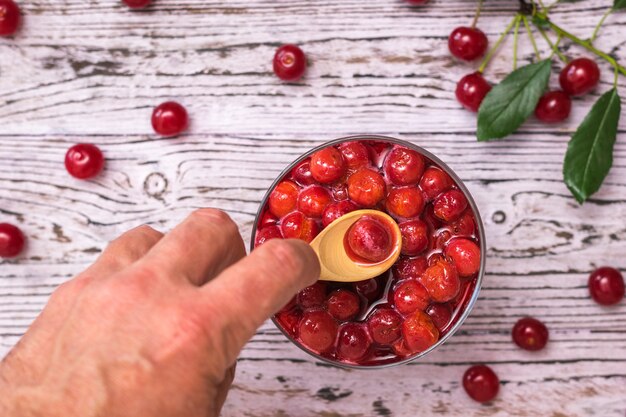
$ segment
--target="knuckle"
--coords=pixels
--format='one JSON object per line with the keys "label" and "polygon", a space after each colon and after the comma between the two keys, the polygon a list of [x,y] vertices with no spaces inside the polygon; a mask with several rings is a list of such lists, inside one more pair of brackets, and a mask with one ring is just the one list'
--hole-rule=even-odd
{"label": "knuckle", "polygon": [[147,241],[154,244],[163,237],[163,234],[155,229],[148,225],[144,224],[145,225],[138,226],[135,230],[137,234],[143,237]]}
{"label": "knuckle", "polygon": [[231,223],[232,221],[229,215],[225,212],[221,210],[213,208],[203,208],[201,209],[195,210],[192,214],[193,217],[202,218],[202,219],[211,218],[215,221],[222,223]]}

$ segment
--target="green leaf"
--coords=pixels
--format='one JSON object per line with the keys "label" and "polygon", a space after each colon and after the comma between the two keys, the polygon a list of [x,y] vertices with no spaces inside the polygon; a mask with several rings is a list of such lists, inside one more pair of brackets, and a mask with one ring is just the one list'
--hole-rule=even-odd
{"label": "green leaf", "polygon": [[601,184],[611,168],[613,156],[613,147],[616,137],[621,107],[620,99],[616,87],[601,96],[594,105],[570,140],[565,157],[563,171],[565,183],[576,199],[581,204],[600,188]]}
{"label": "green leaf", "polygon": [[614,0],[613,9],[614,10],[626,9],[626,0]]}
{"label": "green leaf", "polygon": [[503,138],[512,133],[532,114],[547,85],[551,71],[551,63],[550,58],[539,62],[521,67],[511,73],[499,84],[492,89],[484,99],[479,109],[478,118],[477,136],[479,141],[484,141]]}

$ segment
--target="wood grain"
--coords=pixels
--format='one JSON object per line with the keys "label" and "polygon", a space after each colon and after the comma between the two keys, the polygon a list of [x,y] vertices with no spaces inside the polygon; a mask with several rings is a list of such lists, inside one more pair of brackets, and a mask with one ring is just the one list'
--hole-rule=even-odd
{"label": "wood grain", "polygon": [[[327,140],[353,133],[381,133],[407,139],[437,154],[462,177],[477,200],[487,231],[487,274],[478,304],[464,326],[445,346],[417,363],[374,372],[345,371],[320,364],[293,346],[268,322],[242,352],[236,380],[223,416],[478,416],[623,417],[626,410],[626,305],[603,309],[589,300],[585,284],[590,270],[606,263],[626,270],[626,165],[625,118],[621,123],[613,168],[599,194],[580,208],[562,183],[562,161],[568,138],[594,101],[613,82],[609,67],[601,62],[602,84],[592,95],[576,100],[570,121],[550,127],[531,120],[507,141],[485,144],[474,141],[475,116],[460,109],[452,94],[457,80],[478,65],[459,64],[449,56],[445,41],[452,28],[471,22],[474,1],[431,2],[426,8],[410,8],[401,0],[271,1],[257,0],[239,1],[157,0],[150,10],[131,13],[114,0],[91,2],[42,0],[23,4],[26,25],[16,39],[0,39],[0,220],[18,223],[29,237],[29,248],[21,258],[0,262],[0,357],[16,343],[56,287],[91,263],[111,238],[142,222],[166,231],[195,207],[214,206],[227,210],[241,226],[242,237],[247,241],[258,205],[273,178],[298,155]],[[99,144],[107,155],[106,173],[91,181],[76,181],[66,174],[62,162],[67,147],[82,140]],[[471,402],[461,390],[460,379],[468,364],[490,363],[504,381],[499,399],[487,407]],[[154,137],[148,119],[153,106],[170,97],[185,103],[193,119],[190,132],[175,140]],[[286,85],[275,80],[269,64],[276,45],[286,42],[301,44],[312,64],[304,81]],[[589,35],[609,2],[593,0],[559,5],[552,19],[582,36]],[[524,314],[544,319],[552,333],[548,349],[532,354],[518,349],[510,342],[510,326]],[[626,13],[611,15],[596,44],[619,58],[624,56]],[[517,4],[513,1],[489,0],[480,24],[493,43]],[[496,82],[511,68],[508,44],[489,67],[487,77]],[[520,47],[520,59],[528,61],[533,53],[526,39]],[[562,52],[576,57],[583,51],[564,42]]]}

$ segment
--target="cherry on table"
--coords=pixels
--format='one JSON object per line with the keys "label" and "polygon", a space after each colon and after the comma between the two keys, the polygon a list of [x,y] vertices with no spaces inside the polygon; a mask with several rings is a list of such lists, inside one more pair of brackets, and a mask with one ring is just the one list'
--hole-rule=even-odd
{"label": "cherry on table", "polygon": [[319,353],[323,353],[329,350],[334,344],[337,334],[338,326],[334,318],[327,312],[323,310],[309,310],[304,313],[299,324],[299,337],[303,344],[313,350]]}
{"label": "cherry on table", "polygon": [[287,44],[277,48],[273,61],[273,69],[276,76],[285,81],[294,81],[300,79],[304,74],[306,70],[306,57],[302,49],[295,45],[291,44]]}
{"label": "cherry on table", "polygon": [[104,157],[100,149],[96,145],[83,143],[81,144],[77,144],[69,148],[65,157],[65,167],[69,174],[78,179],[86,179],[94,177],[100,173],[104,165]]}
{"label": "cherry on table", "polygon": [[20,9],[18,5],[12,0],[0,0],[0,36],[10,36],[14,34],[17,30],[20,24],[21,18]]}
{"label": "cherry on table", "polygon": [[152,0],[121,0],[130,8],[137,9],[144,8],[150,5],[151,1]]}
{"label": "cherry on table", "polygon": [[600,76],[600,71],[596,62],[588,58],[578,58],[570,62],[564,67],[559,76],[559,82],[562,89],[568,94],[572,96],[578,96],[583,95],[592,90],[597,86]]}
{"label": "cherry on table", "polygon": [[610,267],[601,267],[592,272],[589,278],[588,283],[589,291],[591,296],[598,304],[605,305],[611,305],[619,303],[624,298],[625,292],[625,285],[623,276],[617,269]]}
{"label": "cherry on table", "polygon": [[474,112],[477,112],[483,100],[492,88],[490,84],[488,83],[480,72],[474,72],[461,78],[457,84],[455,92],[456,97],[460,104],[467,109]]}
{"label": "cherry on table", "polygon": [[543,349],[547,344],[549,337],[549,332],[546,326],[539,320],[530,317],[526,317],[517,321],[512,330],[512,338],[516,345],[523,349],[531,351],[537,351]]}
{"label": "cherry on table", "polygon": [[153,111],[151,121],[154,131],[163,136],[173,136],[178,135],[187,129],[188,125],[188,115],[184,106],[174,101],[168,101],[157,106]]}
{"label": "cherry on table", "polygon": [[360,301],[358,296],[354,292],[344,289],[338,289],[330,294],[326,303],[328,312],[334,317],[339,320],[344,321],[353,319],[360,311]]}
{"label": "cherry on table", "polygon": [[535,109],[535,116],[540,120],[547,123],[553,123],[560,122],[568,118],[571,111],[571,98],[565,92],[558,90],[550,91],[544,94],[540,99]]}
{"label": "cherry on table", "polygon": [[467,369],[463,377],[463,386],[467,394],[476,401],[482,403],[492,401],[498,394],[500,382],[498,377],[492,369],[485,365],[475,365]]}
{"label": "cherry on table", "polygon": [[385,195],[386,185],[384,179],[379,173],[368,168],[362,168],[349,176],[347,181],[348,185],[348,193],[351,200],[364,207],[373,207],[381,201],[382,201]]}
{"label": "cherry on table", "polygon": [[0,223],[0,257],[7,258],[17,257],[23,250],[25,243],[25,237],[18,227],[8,223]]}
{"label": "cherry on table", "polygon": [[449,36],[448,43],[449,50],[453,56],[466,61],[471,61],[483,56],[487,49],[488,44],[488,40],[485,34],[480,29],[472,27],[456,27]]}
{"label": "cherry on table", "polygon": [[406,1],[410,4],[416,6],[422,5],[426,4],[429,0],[404,0]]}
{"label": "cherry on table", "polygon": [[403,320],[402,316],[397,312],[390,308],[381,308],[374,311],[367,320],[367,324],[372,338],[376,343],[383,345],[390,345],[401,337],[401,328]]}

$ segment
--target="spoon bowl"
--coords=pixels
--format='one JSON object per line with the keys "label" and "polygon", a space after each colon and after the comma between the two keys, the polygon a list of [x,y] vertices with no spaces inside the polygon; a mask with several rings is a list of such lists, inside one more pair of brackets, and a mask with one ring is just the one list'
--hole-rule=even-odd
{"label": "spoon bowl", "polygon": [[[375,277],[390,269],[400,255],[402,240],[400,229],[394,219],[386,213],[376,210],[366,210],[357,210],[346,214],[334,221],[319,234],[310,244],[318,256],[321,266],[321,273],[320,280],[342,282],[357,282]],[[352,225],[363,217],[372,217],[385,223],[391,231],[392,247],[390,254],[383,260],[378,262],[365,262],[353,259],[346,250],[345,237]]]}

